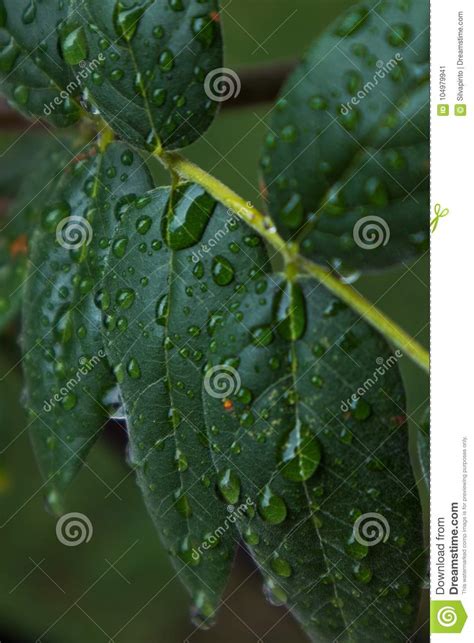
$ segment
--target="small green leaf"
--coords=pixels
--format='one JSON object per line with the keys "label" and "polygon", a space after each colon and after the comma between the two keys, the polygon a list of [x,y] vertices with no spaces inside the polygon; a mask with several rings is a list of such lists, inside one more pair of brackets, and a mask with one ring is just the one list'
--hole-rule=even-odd
{"label": "small green leaf", "polygon": [[98,153],[95,148],[89,148],[86,160],[78,161],[63,174],[60,184],[41,215],[41,227],[34,235],[25,290],[23,347],[28,407],[30,411],[32,439],[41,470],[47,481],[53,506],[74,477],[109,416],[104,397],[115,384],[103,347],[101,332],[102,314],[107,315],[108,303],[99,288],[105,261],[118,217],[135,201],[137,195],[151,188],[152,182],[142,159],[123,144],[110,144],[105,153]]}
{"label": "small green leaf", "polygon": [[[258,288],[259,273],[266,259],[263,243],[197,185],[183,184],[171,195],[168,188],[155,191],[141,199],[122,218],[112,246],[104,289],[110,305],[105,325],[106,349],[118,380],[126,411],[131,448],[130,456],[150,513],[195,604],[197,620],[209,620],[217,607],[228,577],[237,539],[230,520],[234,505],[241,505],[245,500],[240,491],[240,480],[224,466],[216,475],[211,456],[217,434],[227,429],[224,424],[206,427],[201,395],[203,383],[214,388],[221,405],[225,405],[225,384],[235,371],[231,354],[222,379],[207,372],[207,358],[213,350],[214,336],[225,312],[239,306],[244,295]],[[225,280],[214,269],[216,254],[228,266]]]}
{"label": "small green leaf", "polygon": [[59,127],[69,126],[79,119],[81,110],[78,100],[81,87],[81,82],[68,65],[67,56],[63,56],[60,40],[60,34],[70,8],[68,2],[25,0],[1,0],[0,33],[0,75],[2,90],[20,111],[31,117],[46,118]]}
{"label": "small green leaf", "polygon": [[35,168],[34,172],[28,173],[19,190],[19,195],[10,208],[8,214],[2,222],[0,233],[0,331],[20,312],[23,296],[23,284],[26,277],[28,249],[31,238],[35,229],[39,222],[41,211],[55,189],[63,170],[70,161],[70,154],[67,149],[65,140],[59,147],[55,141],[43,145],[39,152],[32,155],[31,148],[29,153]]}
{"label": "small green leaf", "polygon": [[406,261],[427,250],[429,235],[429,87],[428,83],[429,59],[428,4],[421,2],[367,3],[352,8],[318,39],[302,63],[288,80],[274,109],[261,163],[269,198],[269,208],[285,238],[299,243],[303,254],[323,264],[330,264],[342,272],[378,270]]}
{"label": "small green leaf", "polygon": [[[414,631],[418,606],[422,548],[421,511],[409,458],[403,385],[389,347],[378,333],[312,279],[300,279],[290,287],[282,275],[271,275],[261,282],[258,293],[250,293],[239,305],[226,310],[214,336],[213,350],[210,356],[214,369],[232,356],[242,388],[231,397],[234,409],[230,412],[203,388],[207,425],[218,427],[212,451],[216,469],[230,468],[241,481],[241,497],[250,497],[254,508],[238,522],[240,532],[265,577],[265,593],[273,603],[284,604],[294,613],[313,640],[363,641],[408,639]],[[282,294],[292,290],[300,293],[290,315],[303,320],[289,325],[305,331],[282,336],[278,313]],[[265,328],[268,341],[257,346],[252,338],[258,328]],[[245,403],[238,402],[245,390]]]}
{"label": "small green leaf", "polygon": [[85,62],[85,69],[92,69],[85,80],[90,99],[106,122],[126,140],[140,147],[174,149],[188,145],[200,137],[213,121],[218,102],[205,92],[205,79],[210,72],[222,67],[222,41],[217,0],[180,0],[176,2],[164,2],[156,0],[140,0],[133,3],[120,0],[75,0],[87,40],[88,53]]}

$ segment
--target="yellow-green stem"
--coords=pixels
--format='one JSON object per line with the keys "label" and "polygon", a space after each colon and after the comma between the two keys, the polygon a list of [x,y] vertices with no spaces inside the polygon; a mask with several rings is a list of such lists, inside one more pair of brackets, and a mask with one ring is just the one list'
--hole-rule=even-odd
{"label": "yellow-green stem", "polygon": [[429,372],[429,354],[422,346],[393,321],[385,315],[353,288],[343,283],[323,268],[304,258],[300,257],[298,262],[302,270],[314,277],[358,313],[389,340],[427,372]]}
{"label": "yellow-green stem", "polygon": [[220,181],[177,153],[163,153],[156,156],[171,170],[182,178],[197,183],[203,187],[218,201],[228,208],[231,213],[239,217],[262,236],[288,261],[291,255],[286,243],[277,232],[274,224],[269,217],[263,214],[249,202],[243,199]]}
{"label": "yellow-green stem", "polygon": [[243,220],[256,231],[278,252],[282,255],[287,265],[296,266],[319,281],[329,290],[357,312],[369,323],[427,372],[429,371],[429,356],[427,351],[417,342],[353,288],[343,283],[325,269],[298,255],[296,245],[288,244],[280,237],[271,219],[263,214],[250,203],[243,199],[220,181],[177,153],[171,152],[163,152],[161,148],[156,150],[155,155],[173,174],[202,186],[218,201]]}

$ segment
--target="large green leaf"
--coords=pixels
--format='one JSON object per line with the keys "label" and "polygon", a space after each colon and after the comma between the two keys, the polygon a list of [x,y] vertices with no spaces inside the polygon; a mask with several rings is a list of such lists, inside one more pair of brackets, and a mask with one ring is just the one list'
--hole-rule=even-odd
{"label": "large green leaf", "polygon": [[128,141],[141,147],[155,147],[160,144],[167,149],[182,147],[196,140],[211,124],[218,104],[205,93],[205,82],[208,72],[222,67],[222,43],[217,0],[175,0],[168,2],[157,0],[142,0],[138,2],[130,0],[75,0],[75,16],[82,18],[87,41],[83,51],[86,66],[105,57],[86,81],[90,98],[109,125]]}
{"label": "large green leaf", "polygon": [[363,3],[354,7],[320,38],[288,81],[274,110],[262,160],[262,167],[269,198],[269,208],[285,238],[299,241],[304,254],[322,263],[328,263],[343,271],[379,269],[408,260],[424,251],[428,244],[429,90],[427,80],[429,53],[429,3],[404,0],[398,2]]}
{"label": "large green leaf", "polygon": [[60,2],[56,0],[0,0],[0,69],[1,91],[6,94],[19,110],[32,117],[45,117],[58,126],[67,126],[76,122],[80,115],[81,109],[77,99],[81,86],[81,80],[75,75],[65,59],[64,43],[69,33],[64,31],[65,20],[70,8],[70,2]]}
{"label": "large green leaf", "polygon": [[105,153],[97,153],[95,148],[89,149],[89,157],[76,163],[63,177],[54,195],[41,215],[41,227],[34,235],[25,290],[23,342],[25,373],[27,388],[27,405],[31,412],[31,433],[39,464],[51,493],[52,502],[65,489],[78,470],[108,416],[103,400],[104,394],[115,385],[103,349],[101,333],[101,309],[104,298],[98,289],[107,253],[118,217],[134,198],[152,186],[151,179],[142,159],[125,145],[117,143],[110,145]]}
{"label": "large green leaf", "polygon": [[258,274],[267,257],[262,242],[196,184],[182,184],[170,195],[170,189],[160,189],[138,201],[123,217],[115,235],[104,288],[108,305],[105,318],[106,348],[117,377],[125,407],[131,447],[130,453],[146,503],[183,582],[192,594],[198,619],[208,618],[214,613],[228,577],[235,545],[229,510],[235,499],[231,492],[218,495],[210,448],[213,432],[206,429],[201,394],[208,356],[213,346],[213,333],[223,314],[239,305],[244,295],[258,288]]}
{"label": "large green leaf", "polygon": [[225,409],[203,389],[208,427],[216,427],[213,438],[214,465],[241,487],[240,501],[250,496],[256,510],[239,522],[242,535],[266,579],[266,590],[271,600],[289,606],[315,641],[406,641],[413,632],[419,599],[417,567],[421,565],[421,510],[409,461],[404,392],[394,356],[381,336],[314,281],[306,279],[290,284],[276,275],[259,287],[260,295],[250,294],[240,305],[227,312],[214,337],[213,365],[217,368],[231,359],[237,364],[241,387]]}
{"label": "large green leaf", "polygon": [[31,163],[35,163],[35,171],[22,180],[18,198],[14,201],[0,227],[0,331],[19,313],[23,296],[23,285],[27,272],[27,257],[29,244],[34,231],[39,222],[42,209],[56,189],[63,170],[71,162],[71,158],[78,147],[66,141],[59,143],[52,139],[43,143],[39,152],[35,154],[30,151]]}

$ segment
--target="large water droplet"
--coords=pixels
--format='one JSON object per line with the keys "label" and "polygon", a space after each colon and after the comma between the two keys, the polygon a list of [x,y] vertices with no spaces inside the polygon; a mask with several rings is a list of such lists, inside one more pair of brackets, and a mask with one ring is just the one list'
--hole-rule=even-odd
{"label": "large water droplet", "polygon": [[229,504],[233,505],[237,503],[239,499],[241,486],[238,476],[229,467],[219,474],[218,479],[218,488],[223,497]]}
{"label": "large water droplet", "polygon": [[205,48],[209,48],[212,44],[214,40],[216,31],[216,24],[209,15],[204,15],[193,19],[192,24],[192,31],[196,40],[200,42]]}
{"label": "large water droplet", "polygon": [[280,217],[284,225],[291,229],[298,229],[303,222],[304,218],[304,208],[301,196],[295,192],[289,199],[280,211]]}
{"label": "large water droplet", "polygon": [[407,46],[411,39],[412,33],[412,29],[410,25],[406,24],[398,24],[390,27],[387,36],[387,40],[392,46],[396,47],[400,47]]}
{"label": "large water droplet", "polygon": [[213,259],[212,268],[212,276],[215,283],[221,286],[225,286],[229,284],[233,281],[235,273],[234,269],[232,265],[227,259],[220,255],[218,255]]}
{"label": "large water droplet", "polygon": [[352,534],[347,543],[345,548],[347,553],[353,558],[357,560],[361,560],[365,558],[368,554],[368,547],[360,542],[355,538],[354,534]]}
{"label": "large water droplet", "polygon": [[29,24],[33,23],[36,17],[36,13],[37,9],[36,4],[36,0],[30,0],[29,4],[27,5],[22,14],[22,22],[25,24]]}
{"label": "large water droplet", "polygon": [[171,249],[178,250],[190,247],[196,244],[201,238],[216,206],[214,199],[201,187],[195,184],[184,184],[175,189],[172,193],[167,208],[167,216],[163,218],[164,226],[163,237]]}
{"label": "large water droplet", "polygon": [[130,7],[119,0],[118,1],[115,6],[113,20],[116,33],[122,38],[128,41],[132,40],[138,28],[141,19],[149,3],[149,2],[137,4],[137,3]]}
{"label": "large water droplet", "polygon": [[79,26],[66,33],[63,33],[61,37],[61,47],[64,59],[69,65],[76,65],[86,59],[88,54],[88,46],[86,37],[83,27]]}
{"label": "large water droplet", "polygon": [[203,591],[199,591],[194,598],[194,602],[191,614],[191,619],[193,624],[201,629],[205,630],[211,628],[215,622],[215,607],[212,601]]}
{"label": "large water droplet", "polygon": [[280,449],[280,465],[283,476],[289,480],[302,482],[310,478],[314,473],[318,467],[321,459],[321,449],[319,441],[308,427],[301,422],[298,417],[295,427],[288,432]]}
{"label": "large water droplet", "polygon": [[368,8],[360,7],[351,10],[346,14],[336,28],[335,34],[341,38],[346,37],[356,32],[363,27],[369,14]]}
{"label": "large water droplet", "polygon": [[258,501],[258,509],[261,516],[265,521],[271,524],[279,524],[284,521],[287,515],[287,508],[284,500],[280,497],[274,494],[270,487],[267,485],[264,489]]}
{"label": "large water droplet", "polygon": [[361,582],[365,584],[369,583],[371,580],[373,575],[372,571],[369,566],[364,563],[356,563],[353,568],[353,572],[356,579]]}
{"label": "large water droplet", "polygon": [[352,400],[350,406],[352,415],[356,420],[360,421],[364,421],[370,417],[372,410],[370,404],[361,398],[356,399],[358,400]]}
{"label": "large water droplet", "polygon": [[279,334],[286,340],[293,341],[301,338],[305,330],[306,324],[306,305],[304,295],[301,286],[297,283],[287,281],[282,289],[277,292],[274,305],[274,317],[277,324]]}
{"label": "large water droplet", "polygon": [[270,563],[272,569],[278,576],[285,577],[290,577],[292,573],[291,565],[288,561],[280,557],[279,555],[275,554]]}

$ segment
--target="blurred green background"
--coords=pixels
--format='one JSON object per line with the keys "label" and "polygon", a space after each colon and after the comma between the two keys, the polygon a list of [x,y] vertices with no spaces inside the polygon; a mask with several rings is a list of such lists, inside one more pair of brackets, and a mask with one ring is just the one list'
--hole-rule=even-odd
{"label": "blurred green background", "polygon": [[[226,599],[216,627],[207,632],[197,631],[189,620],[188,601],[147,516],[138,491],[118,442],[110,432],[99,442],[70,493],[68,510],[86,513],[95,528],[90,543],[68,548],[57,541],[54,520],[45,510],[39,475],[34,460],[20,402],[22,385],[20,360],[14,324],[1,339],[0,376],[0,603],[0,642],[89,643],[101,642],[138,643],[190,641],[194,643],[225,641],[254,642],[305,641],[305,637],[284,609],[270,606],[263,597],[260,577],[243,551],[239,553]],[[347,0],[224,0],[223,21],[226,39],[226,66],[235,68],[299,56],[334,17],[353,3]],[[224,110],[206,136],[187,152],[190,157],[227,183],[245,198],[259,203],[257,167],[260,147],[266,131],[264,120],[272,105],[263,105],[237,111]],[[429,260],[425,258],[403,269],[359,280],[357,287],[422,343],[428,342]],[[40,127],[19,138],[18,132],[0,131],[0,198],[13,195],[20,175],[34,171],[27,151],[51,135]],[[415,367],[404,359],[402,367],[409,398],[409,412],[417,421],[428,396],[428,379]]]}

